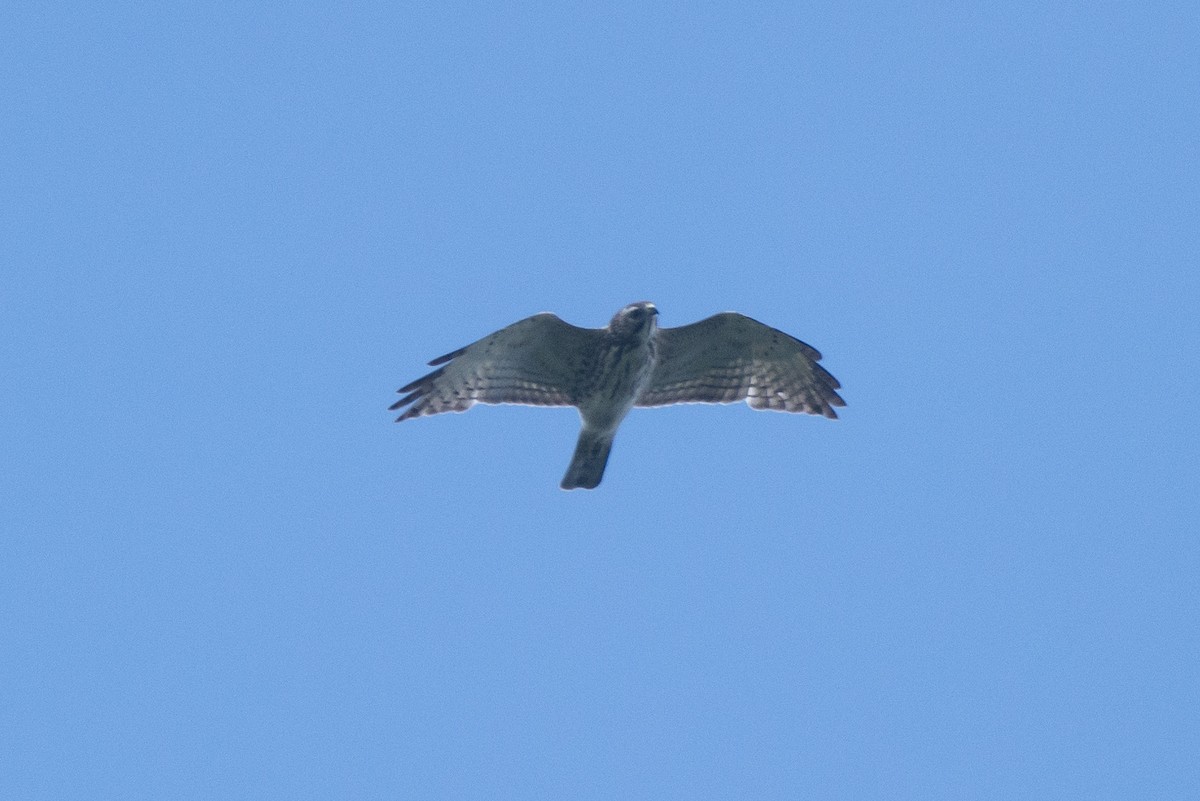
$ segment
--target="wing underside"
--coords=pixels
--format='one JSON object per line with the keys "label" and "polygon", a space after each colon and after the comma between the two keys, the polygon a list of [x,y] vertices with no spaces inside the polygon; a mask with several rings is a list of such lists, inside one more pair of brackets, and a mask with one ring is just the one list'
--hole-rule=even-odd
{"label": "wing underside", "polygon": [[397,390],[405,396],[388,408],[393,411],[403,410],[397,421],[446,412],[463,412],[476,403],[553,406],[574,405],[577,401],[574,388],[578,381],[578,373],[587,353],[601,335],[600,330],[580,328],[566,323],[553,314],[543,313],[517,322],[474,343],[433,360],[428,364],[439,368]]}
{"label": "wing underside", "polygon": [[806,343],[743,315],[730,312],[714,316],[688,326],[662,329],[658,333],[659,353],[650,383],[638,399],[637,406],[655,406],[679,403],[730,403],[745,400],[752,408],[805,413],[837,418],[834,408],[846,405],[836,390],[841,387],[836,378],[818,364],[821,354]]}

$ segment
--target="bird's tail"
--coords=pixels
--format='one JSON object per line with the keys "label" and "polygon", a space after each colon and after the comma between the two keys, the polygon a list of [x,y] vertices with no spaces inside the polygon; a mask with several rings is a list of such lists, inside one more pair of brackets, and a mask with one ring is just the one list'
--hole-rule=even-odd
{"label": "bird's tail", "polygon": [[601,481],[612,446],[614,432],[594,432],[585,428],[581,431],[572,460],[560,485],[563,490],[578,488],[591,489],[596,487]]}

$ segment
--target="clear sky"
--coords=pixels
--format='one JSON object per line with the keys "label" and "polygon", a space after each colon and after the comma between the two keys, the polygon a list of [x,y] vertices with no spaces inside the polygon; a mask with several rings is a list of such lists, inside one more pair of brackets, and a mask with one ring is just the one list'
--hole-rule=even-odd
{"label": "clear sky", "polygon": [[[1200,472],[1198,465],[1200,6],[1194,3],[507,3],[29,4],[0,18],[0,402],[0,798],[166,799],[1175,799],[1200,797]],[[430,359],[540,310],[592,327],[636,299],[654,300],[667,327],[736,309],[819,347],[849,402],[839,421],[707,405],[633,411],[596,492],[558,490],[579,426],[574,410],[493,406],[396,425],[385,408]]]}

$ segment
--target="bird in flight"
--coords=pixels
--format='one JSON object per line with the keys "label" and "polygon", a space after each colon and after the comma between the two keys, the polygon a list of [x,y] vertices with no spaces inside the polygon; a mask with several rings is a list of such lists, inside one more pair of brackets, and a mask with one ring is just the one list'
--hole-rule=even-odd
{"label": "bird in flight", "polygon": [[678,328],[658,328],[656,307],[650,302],[637,302],[620,309],[605,328],[594,329],[572,326],[549,312],[522,319],[474,343],[428,362],[437,369],[397,390],[404,396],[388,409],[403,410],[396,422],[446,412],[464,412],[476,403],[576,407],[583,422],[574,455],[560,486],[564,489],[595,488],[601,481],[618,426],[634,406],[647,407],[686,403],[730,403],[743,400],[753,408],[837,417],[833,407],[845,406],[838,381],[818,363],[822,354],[802,341],[741,314],[729,311]]}

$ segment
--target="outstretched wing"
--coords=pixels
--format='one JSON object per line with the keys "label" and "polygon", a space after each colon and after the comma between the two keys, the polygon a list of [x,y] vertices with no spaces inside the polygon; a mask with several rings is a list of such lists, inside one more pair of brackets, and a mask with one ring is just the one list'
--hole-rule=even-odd
{"label": "outstretched wing", "polygon": [[570,405],[576,403],[577,385],[588,351],[598,346],[602,336],[601,330],[576,327],[549,313],[542,313],[517,322],[465,347],[428,362],[438,369],[398,390],[406,395],[388,409],[395,411],[407,406],[397,421],[445,412],[463,412],[478,402],[491,404]]}
{"label": "outstretched wing", "polygon": [[837,416],[833,408],[846,405],[837,393],[840,383],[816,362],[822,357],[817,350],[795,338],[738,313],[725,312],[687,326],[661,329],[657,334],[658,352],[650,382],[637,401],[637,406],[655,406],[679,403],[728,403],[744,400],[753,408],[817,414],[830,418]]}

